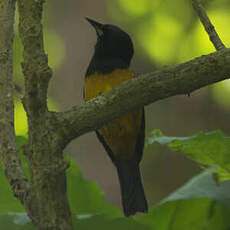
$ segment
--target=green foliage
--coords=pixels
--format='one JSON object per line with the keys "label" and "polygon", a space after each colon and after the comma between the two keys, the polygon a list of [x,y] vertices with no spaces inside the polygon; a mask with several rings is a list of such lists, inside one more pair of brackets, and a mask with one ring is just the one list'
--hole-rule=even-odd
{"label": "green foliage", "polygon": [[[105,201],[104,196],[102,192],[96,184],[97,183],[86,181],[82,176],[80,170],[74,161],[71,161],[71,167],[67,171],[67,183],[68,191],[67,191],[72,211],[76,214],[80,215],[91,214],[107,214],[112,215],[117,217],[121,215],[120,211],[116,208],[110,205]],[[10,187],[5,177],[4,173],[0,166],[0,182],[1,180],[0,189],[1,193],[0,200],[0,212],[21,212],[25,210],[19,201],[14,197]],[[28,166],[26,162],[26,157],[23,155],[21,150],[27,142],[26,138],[22,136],[17,136],[16,140],[23,169],[27,176],[29,177],[29,170]]]}
{"label": "green foliage", "polygon": [[210,199],[206,198],[195,198],[191,200],[177,200],[165,203],[156,207],[157,208],[152,209],[150,213],[142,218],[140,221],[153,229],[164,230],[181,230],[185,229],[189,230],[218,229],[225,229],[230,226],[229,223],[229,209],[226,208],[219,204],[214,202]]}
{"label": "green foliage", "polygon": [[227,207],[230,207],[230,197],[229,193],[230,189],[230,181],[227,181],[217,185],[214,181],[212,175],[212,173],[208,171],[204,171],[204,172],[197,176],[191,179],[191,180],[176,191],[163,200],[162,203],[175,200],[190,200],[188,199],[207,197]]}
{"label": "green foliage", "polygon": [[67,190],[69,201],[71,206],[72,212],[78,215],[88,215],[103,214],[112,216],[116,217],[121,216],[121,215],[120,211],[116,208],[108,204],[105,200],[103,192],[101,191],[96,183],[85,180],[82,176],[80,170],[76,164],[75,162],[71,161],[71,166],[67,171],[67,186],[68,192]]}
{"label": "green foliage", "polygon": [[35,230],[35,229],[29,218],[27,217],[26,213],[20,213],[8,212],[1,213],[0,211],[0,229],[17,230]]}
{"label": "green foliage", "polygon": [[169,137],[162,134],[160,130],[154,130],[146,140],[148,145],[157,142],[163,145],[167,145],[172,151],[181,152],[191,159],[203,165],[214,166],[213,172],[215,172],[218,177],[219,182],[227,180],[230,180],[230,137],[224,135],[221,131],[210,132],[204,133],[206,132],[201,132],[195,136],[187,137]]}
{"label": "green foliage", "polygon": [[118,218],[112,218],[107,216],[103,216],[95,215],[96,216],[91,216],[85,219],[79,218],[74,219],[74,226],[76,226],[76,229],[87,230],[95,229],[100,229],[104,230],[108,229],[113,230],[130,230],[154,230],[154,229],[146,225],[139,222],[133,218],[124,218],[126,217]]}
{"label": "green foliage", "polygon": [[[229,228],[230,224],[229,220],[230,216],[230,196],[229,192],[230,184],[229,182],[225,182],[218,186],[213,182],[210,172],[204,172],[192,180],[172,194],[158,205],[150,209],[149,213],[136,217],[132,217],[128,218],[124,217],[118,217],[116,213],[114,216],[114,211],[109,212],[108,205],[100,208],[100,212],[105,214],[99,214],[98,210],[92,210],[90,207],[90,214],[80,214],[73,218],[73,222],[76,229],[89,230],[96,227],[96,229],[116,229],[123,230],[130,229],[134,230],[138,229],[147,230],[185,230],[201,230],[205,229],[214,230],[225,230]],[[11,230],[22,229],[28,230],[35,229],[31,224],[26,214],[22,213],[5,212],[0,215],[0,229],[7,228]],[[81,190],[81,183],[77,185]]]}
{"label": "green foliage", "polygon": [[212,178],[211,172],[204,172],[192,179],[182,187],[170,195],[159,204],[150,210],[149,214],[145,215],[140,218],[140,222],[159,230],[179,230],[181,229],[194,230],[213,229],[224,230],[230,227],[229,217],[230,213],[230,196],[229,192],[230,186],[230,182],[225,182],[220,185],[215,184]]}
{"label": "green foliage", "polygon": [[[134,230],[138,229],[147,230],[201,230],[205,229],[212,230],[225,230],[230,228],[230,192],[230,181],[226,181],[218,185],[214,182],[210,171],[206,171],[197,176],[192,179],[182,187],[170,195],[159,204],[151,208],[148,214],[143,214],[137,217],[124,217],[118,209],[108,204],[105,200],[103,194],[95,183],[84,180],[79,169],[75,163],[71,161],[71,166],[67,171],[68,196],[73,214],[73,222],[76,229],[86,230],[95,229],[116,229],[123,230],[130,229]],[[222,166],[228,165],[227,154],[224,148],[228,148],[229,138],[224,136],[220,131],[209,133],[201,133],[192,137],[170,137],[164,136],[159,130],[152,133],[147,140],[147,145],[157,142],[168,146],[172,149],[178,151],[184,151],[189,157],[206,164],[216,162]],[[20,203],[14,198],[8,184],[3,175],[2,169],[0,172],[0,178],[1,182],[0,187],[1,194],[0,199],[0,229],[19,230],[17,229],[30,230],[35,229],[31,223]],[[25,137],[17,137],[17,142],[19,149],[28,142]],[[25,172],[28,173],[28,168],[25,159],[20,151],[20,155]],[[218,160],[215,159],[215,154],[210,155],[211,150],[216,151],[218,148]]]}

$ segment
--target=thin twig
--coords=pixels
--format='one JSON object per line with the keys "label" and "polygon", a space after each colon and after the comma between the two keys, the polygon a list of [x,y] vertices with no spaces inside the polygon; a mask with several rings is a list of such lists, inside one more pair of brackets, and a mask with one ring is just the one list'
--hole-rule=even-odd
{"label": "thin twig", "polygon": [[200,2],[198,1],[200,0],[192,0],[192,4],[194,9],[197,13],[205,29],[209,36],[210,40],[214,46],[216,50],[220,50],[224,48],[226,48],[222,41],[221,40],[215,29],[208,16],[204,8]]}

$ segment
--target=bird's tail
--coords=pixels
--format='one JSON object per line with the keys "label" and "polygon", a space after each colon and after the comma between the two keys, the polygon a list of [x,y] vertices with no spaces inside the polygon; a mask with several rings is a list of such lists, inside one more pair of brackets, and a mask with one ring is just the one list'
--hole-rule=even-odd
{"label": "bird's tail", "polygon": [[147,212],[148,210],[147,202],[146,200],[144,191],[141,179],[140,169],[139,168],[139,164],[132,162],[126,161],[128,162],[120,162],[116,164],[120,185],[121,189],[122,203],[125,216],[128,216],[133,215],[137,212]]}

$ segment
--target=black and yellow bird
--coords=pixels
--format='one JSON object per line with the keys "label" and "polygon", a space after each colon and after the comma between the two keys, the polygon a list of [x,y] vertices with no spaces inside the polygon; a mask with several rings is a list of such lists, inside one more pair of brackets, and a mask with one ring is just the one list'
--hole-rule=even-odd
{"label": "black and yellow bird", "polygon": [[[124,213],[127,216],[133,215],[137,212],[147,212],[148,209],[140,174],[139,164],[142,158],[145,134],[145,124],[144,109],[140,108],[121,117],[110,121],[105,125],[96,131],[97,137],[103,145],[109,156],[117,169],[121,190],[122,202]],[[87,18],[88,22],[93,26],[97,34],[97,40],[93,56],[89,65],[85,76],[84,95],[85,102],[107,91],[125,81],[133,78],[134,74],[129,68],[134,51],[132,41],[129,35],[118,27],[110,24],[102,24],[91,19]]]}

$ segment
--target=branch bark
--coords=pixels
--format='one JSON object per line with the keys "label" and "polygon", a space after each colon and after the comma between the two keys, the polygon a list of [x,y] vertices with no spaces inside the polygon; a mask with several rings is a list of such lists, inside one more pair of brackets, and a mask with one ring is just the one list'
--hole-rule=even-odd
{"label": "branch bark", "polygon": [[2,163],[3,168],[6,176],[13,191],[15,196],[24,204],[26,203],[29,185],[22,169],[17,150],[16,143],[14,128],[14,115],[13,92],[14,88],[13,81],[13,61],[12,54],[13,36],[14,38],[13,30],[14,18],[15,4],[15,0],[2,0],[0,3],[0,70],[0,155]]}
{"label": "branch bark", "polygon": [[71,140],[90,131],[97,129],[105,123],[130,111],[142,106],[147,105],[156,101],[176,95],[190,94],[193,91],[216,82],[230,78],[230,49],[223,49],[223,50],[204,56],[199,57],[185,63],[176,66],[166,67],[161,70],[156,71],[152,73],[145,74],[134,79],[125,82],[106,93],[91,100],[82,105],[75,107],[68,111],[60,113],[52,113],[52,120],[57,120],[56,126],[62,137],[66,145]]}
{"label": "branch bark", "polygon": [[23,56],[24,60],[22,65],[25,81],[25,94],[23,98],[23,104],[27,114],[28,122],[29,142],[27,148],[27,156],[30,172],[31,183],[30,190],[30,207],[28,213],[36,227],[41,230],[73,230],[70,210],[66,194],[66,178],[65,171],[68,165],[63,159],[62,146],[57,145],[58,135],[50,124],[52,124],[48,117],[47,100],[47,93],[48,85],[52,72],[48,65],[48,58],[44,50],[42,19],[43,6],[44,0],[18,0],[19,16],[19,32],[23,46]]}
{"label": "branch bark", "polygon": [[50,79],[52,75],[52,72],[48,65],[48,58],[44,51],[43,33],[43,29],[41,21],[44,1],[42,0],[18,0],[19,14],[19,31],[22,42],[24,47],[23,54],[23,60],[22,67],[25,79],[25,94],[23,99],[23,103],[27,113],[30,119],[32,119],[39,116],[47,111],[47,94],[48,84]]}
{"label": "branch bark", "polygon": [[203,25],[205,29],[205,30],[209,36],[209,38],[212,43],[216,49],[216,50],[220,50],[221,49],[226,48],[222,41],[221,40],[215,29],[215,28],[211,22],[204,8],[200,2],[198,1],[200,0],[192,0],[192,4],[194,9],[197,13],[199,17],[201,22]]}

